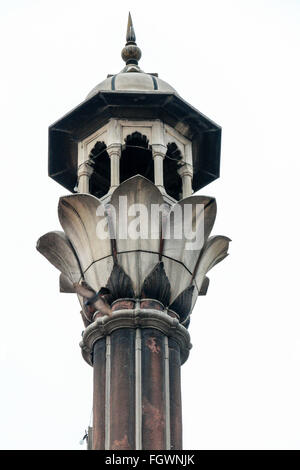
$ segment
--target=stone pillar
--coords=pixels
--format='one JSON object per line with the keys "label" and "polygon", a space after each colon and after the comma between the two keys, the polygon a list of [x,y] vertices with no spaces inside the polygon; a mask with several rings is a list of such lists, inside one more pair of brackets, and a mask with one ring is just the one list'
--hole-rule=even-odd
{"label": "stone pillar", "polygon": [[192,195],[193,192],[192,187],[193,170],[191,165],[186,163],[178,169],[178,173],[181,177],[182,181],[182,198],[185,198]]}
{"label": "stone pillar", "polygon": [[82,163],[78,168],[78,192],[81,193],[89,193],[89,184],[90,178],[93,172],[93,168],[87,160],[86,162]]}
{"label": "stone pillar", "polygon": [[93,438],[93,450],[165,450],[182,449],[181,401],[180,366],[187,359],[190,347],[189,333],[176,318],[172,318],[166,311],[160,311],[153,308],[144,309],[137,306],[133,309],[116,309],[111,317],[107,316],[98,318],[85,330],[81,346],[85,360],[94,367]]}
{"label": "stone pillar", "polygon": [[121,144],[117,143],[113,144],[110,144],[107,149],[107,152],[110,158],[111,166],[110,164],[111,172],[111,186],[110,191],[114,190],[120,183],[120,168],[121,148]]}
{"label": "stone pillar", "polygon": [[153,144],[152,147],[152,153],[154,161],[154,181],[155,185],[159,187],[160,189],[164,190],[163,166],[163,161],[165,157],[166,152],[167,148],[163,145],[157,144]]}

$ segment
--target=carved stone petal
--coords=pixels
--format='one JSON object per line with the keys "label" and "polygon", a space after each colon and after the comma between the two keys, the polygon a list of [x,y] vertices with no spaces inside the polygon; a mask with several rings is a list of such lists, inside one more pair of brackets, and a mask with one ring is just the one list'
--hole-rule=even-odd
{"label": "carved stone petal", "polygon": [[135,298],[132,282],[129,276],[125,272],[123,268],[119,264],[115,264],[112,271],[107,283],[106,287],[110,290],[111,294],[110,299],[111,302],[118,299],[125,298]]}
{"label": "carved stone petal", "polygon": [[[105,257],[111,255],[111,241],[109,236],[103,240],[97,237],[97,226],[99,223],[105,225],[107,220],[104,214],[104,209],[99,200],[94,196],[87,194],[77,194],[60,198],[58,209],[59,220],[65,232],[73,246],[79,259],[83,271],[85,271],[93,262]],[[95,284],[100,285],[97,278],[97,273],[95,273]],[[101,210],[99,212],[99,205]]]}
{"label": "carved stone petal", "polygon": [[143,282],[144,280],[156,265],[159,261],[159,255],[156,253],[152,253],[141,251],[133,251],[129,252],[118,254],[118,263],[122,266],[125,271],[130,277],[132,281],[135,293],[135,297],[139,297],[142,287]]}
{"label": "carved stone petal", "polygon": [[113,269],[114,264],[112,256],[108,256],[92,264],[89,269],[85,270],[84,277],[85,281],[96,291],[99,291],[100,288],[106,286],[107,283]]}
{"label": "carved stone petal", "polygon": [[[194,282],[195,288],[193,294],[191,309],[191,313],[192,312],[197,301],[198,297],[200,294],[198,290],[198,288],[195,281]],[[185,321],[184,326],[186,326],[186,322]],[[188,322],[189,320],[189,316],[187,320]]]}
{"label": "carved stone petal", "polygon": [[159,262],[145,279],[142,287],[141,294],[141,298],[147,298],[154,299],[160,301],[163,305],[167,306],[170,301],[171,292],[171,288],[169,280],[165,272],[163,262]]}
{"label": "carved stone petal", "polygon": [[171,294],[170,303],[172,303],[181,292],[186,288],[191,285],[192,281],[192,275],[183,264],[179,262],[169,258],[162,256],[162,260],[164,264],[164,268],[171,285]]}
{"label": "carved stone petal", "polygon": [[[193,273],[199,254],[213,227],[216,215],[216,202],[214,198],[205,196],[190,196],[180,201],[173,206],[169,215],[170,223],[170,233],[171,237],[165,239],[164,242],[163,254],[184,264],[191,273]],[[182,233],[180,220],[176,224],[176,215],[177,211],[182,211],[182,214],[191,214],[192,229],[197,235],[194,240],[189,240],[190,227],[188,223],[186,226],[186,231]],[[173,234],[183,234],[181,238],[175,238]],[[168,237],[168,233],[166,233],[165,237]],[[184,218],[185,222],[188,219]]]}
{"label": "carved stone petal", "polygon": [[[127,180],[117,187],[112,196],[110,201],[116,212],[116,221],[115,228],[117,251],[118,253],[127,251],[142,250],[158,253],[160,245],[160,231],[161,229],[158,216],[156,217],[155,223],[151,222],[151,209],[164,205],[163,197],[157,187],[150,180],[138,175]],[[139,218],[141,222],[142,236],[134,239],[130,236],[128,237],[124,231],[127,226],[131,233],[138,233],[141,228],[135,223]],[[135,208],[137,211],[140,206],[141,212],[128,212],[128,210]],[[126,207],[123,203],[127,205],[127,210]]]}
{"label": "carved stone petal", "polygon": [[187,288],[182,292],[179,295],[169,307],[170,309],[174,311],[179,315],[181,323],[182,322],[184,322],[190,313],[191,311],[192,301],[194,290],[194,286],[192,285]]}
{"label": "carved stone petal", "polygon": [[73,284],[67,276],[61,273],[59,278],[59,282],[60,292],[63,293],[76,293],[74,289]]}
{"label": "carved stone petal", "polygon": [[195,278],[196,283],[200,292],[201,287],[206,274],[209,270],[219,262],[223,260],[228,254],[229,244],[231,240],[225,236],[214,236],[209,239],[204,247],[202,252],[200,258]]}
{"label": "carved stone petal", "polygon": [[51,262],[57,269],[73,283],[78,282],[81,277],[81,268],[77,257],[72,246],[64,233],[59,231],[53,231],[44,235],[38,240],[36,249]]}

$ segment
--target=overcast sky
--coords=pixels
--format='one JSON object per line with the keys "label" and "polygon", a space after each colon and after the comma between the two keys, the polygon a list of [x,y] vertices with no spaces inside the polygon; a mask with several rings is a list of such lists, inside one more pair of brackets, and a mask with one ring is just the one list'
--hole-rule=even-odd
{"label": "overcast sky", "polygon": [[300,157],[299,148],[300,69],[299,62],[300,1],[295,0],[119,1],[83,0],[1,0],[0,38],[1,44],[1,187],[2,191],[1,254],[2,277],[1,350],[0,447],[4,449],[77,449],[90,419],[92,404],[92,370],[82,359],[79,344],[82,328],[79,304],[76,296],[59,293],[57,271],[35,250],[36,240],[47,231],[60,229],[57,213],[58,198],[67,192],[47,176],[47,127],[81,102],[90,90],[109,73],[118,73],[124,65],[119,54],[124,44],[128,10],[132,13],[138,44],[144,53],[139,65],[147,72],[155,72],[174,87],[182,97],[223,128],[221,168],[221,177],[199,193],[217,197],[218,214],[213,234],[224,234],[231,238],[230,256],[211,271],[208,296],[199,298],[193,313],[190,330],[193,346],[189,359],[182,369],[184,449],[300,449],[300,415],[299,196]]}

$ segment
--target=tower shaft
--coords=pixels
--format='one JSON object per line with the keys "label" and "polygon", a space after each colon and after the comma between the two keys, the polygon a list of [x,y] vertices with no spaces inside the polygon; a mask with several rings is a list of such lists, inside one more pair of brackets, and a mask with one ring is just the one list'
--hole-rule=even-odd
{"label": "tower shaft", "polygon": [[150,328],[141,329],[125,328],[116,331],[102,339],[98,340],[94,347],[93,362],[94,378],[93,417],[93,449],[130,450],[134,449],[141,450],[182,449],[180,365],[180,352],[178,343],[157,330]]}
{"label": "tower shaft", "polygon": [[100,317],[85,330],[81,345],[85,359],[93,365],[94,379],[93,404],[93,438],[92,449],[97,450],[166,450],[182,448],[181,386],[180,375],[181,364],[188,358],[190,343],[188,331],[169,314],[155,308],[155,301],[152,301],[152,308],[146,308],[149,301],[139,303],[133,308],[124,309],[125,301],[116,302],[113,317]]}

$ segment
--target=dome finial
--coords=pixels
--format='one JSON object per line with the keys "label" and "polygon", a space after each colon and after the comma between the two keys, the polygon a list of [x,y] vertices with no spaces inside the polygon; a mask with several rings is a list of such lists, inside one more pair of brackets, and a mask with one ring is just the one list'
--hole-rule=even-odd
{"label": "dome finial", "polygon": [[140,59],[142,54],[140,48],[136,44],[136,38],[134,29],[132,19],[130,12],[129,11],[128,20],[126,38],[126,44],[122,51],[121,55],[126,64],[126,66],[123,72],[130,71],[140,71],[138,66],[138,62]]}

